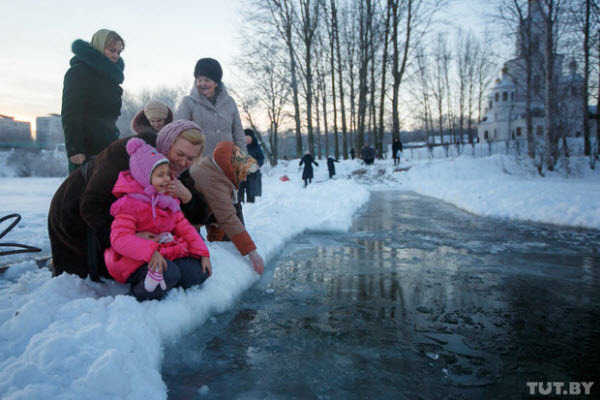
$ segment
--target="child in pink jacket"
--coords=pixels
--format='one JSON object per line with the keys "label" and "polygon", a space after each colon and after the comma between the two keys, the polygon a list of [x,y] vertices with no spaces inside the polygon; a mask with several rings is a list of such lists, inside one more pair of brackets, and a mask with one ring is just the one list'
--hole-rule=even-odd
{"label": "child in pink jacket", "polygon": [[[201,284],[211,275],[211,265],[208,250],[202,238],[184,216],[179,207],[179,201],[165,192],[171,177],[168,160],[165,156],[139,138],[132,138],[127,143],[126,149],[130,155],[130,169],[120,173],[113,189],[113,194],[118,198],[111,207],[110,214],[114,217],[110,235],[111,247],[105,250],[104,257],[109,273],[118,283],[131,283],[131,292],[139,301],[162,298],[167,291],[175,287],[187,288]],[[145,239],[156,236],[155,240]]]}

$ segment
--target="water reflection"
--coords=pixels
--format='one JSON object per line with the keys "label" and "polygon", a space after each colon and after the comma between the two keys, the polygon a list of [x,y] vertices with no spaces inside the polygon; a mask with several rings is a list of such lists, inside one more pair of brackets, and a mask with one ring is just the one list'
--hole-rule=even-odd
{"label": "water reflection", "polygon": [[[167,354],[164,371],[171,398],[193,398],[202,385],[208,385],[212,398],[446,398],[503,398],[527,395],[525,381],[599,381],[597,365],[600,355],[600,257],[596,249],[600,247],[600,232],[562,229],[479,218],[443,203],[410,193],[378,192],[373,197],[346,235],[307,234],[290,245],[285,255],[278,260],[268,290],[250,291],[240,303],[240,309],[218,317],[218,321],[185,339]],[[201,354],[200,359],[189,360],[188,354]]]}

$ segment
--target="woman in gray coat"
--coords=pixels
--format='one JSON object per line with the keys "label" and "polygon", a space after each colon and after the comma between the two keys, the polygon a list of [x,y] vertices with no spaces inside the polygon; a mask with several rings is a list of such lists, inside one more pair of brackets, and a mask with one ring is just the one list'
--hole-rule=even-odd
{"label": "woman in gray coat", "polygon": [[221,81],[223,73],[219,62],[211,58],[201,58],[196,64],[194,72],[195,82],[190,94],[184,97],[175,113],[175,120],[183,119],[193,121],[201,128],[206,140],[206,146],[203,154],[211,155],[217,144],[222,141],[233,141],[241,150],[246,150],[245,136],[237,107],[234,100],[227,92],[225,86]]}

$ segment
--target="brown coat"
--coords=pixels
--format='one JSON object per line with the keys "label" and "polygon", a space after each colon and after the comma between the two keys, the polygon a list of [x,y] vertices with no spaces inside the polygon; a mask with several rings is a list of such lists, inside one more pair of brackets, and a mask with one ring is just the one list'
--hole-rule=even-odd
{"label": "brown coat", "polygon": [[[231,240],[242,255],[246,255],[257,248],[242,222],[236,214],[236,209],[234,205],[237,201],[236,195],[238,190],[238,184],[235,180],[235,176],[231,162],[231,149],[228,157],[224,157],[215,162],[213,157],[205,157],[201,161],[190,168],[190,174],[195,182],[197,190],[202,193],[208,204],[210,211],[214,216],[220,226]],[[233,146],[233,142],[229,143]]]}
{"label": "brown coat", "polygon": [[[88,242],[87,237],[88,226],[94,232],[98,241],[96,257],[99,275],[111,279],[104,263],[103,251],[110,246],[110,227],[113,220],[109,211],[112,204],[117,198],[111,193],[119,173],[129,168],[129,158],[125,145],[130,138],[124,138],[112,143],[95,158],[74,171],[57,190],[51,202],[48,218],[48,226],[55,276],[63,272],[73,273],[85,278],[89,272],[87,257]],[[205,224],[208,219],[208,210],[204,197],[194,189],[194,183],[188,173],[184,172],[179,179],[193,193],[193,198],[188,204],[182,205],[182,211],[192,224]],[[138,136],[149,144],[156,146],[156,134],[142,134]]]}

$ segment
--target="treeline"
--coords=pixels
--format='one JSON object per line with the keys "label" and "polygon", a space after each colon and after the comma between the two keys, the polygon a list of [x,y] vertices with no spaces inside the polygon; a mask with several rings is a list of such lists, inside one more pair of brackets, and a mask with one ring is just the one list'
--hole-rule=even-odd
{"label": "treeline", "polygon": [[[517,42],[516,34],[522,34],[524,24],[543,23],[550,34],[540,38],[548,52],[542,62],[554,66],[553,56],[558,52],[587,61],[588,74],[595,68],[589,58],[597,57],[592,49],[599,42],[597,34],[591,34],[598,25],[597,1],[593,0],[522,0],[498,1],[490,5],[489,25],[504,33],[493,38],[488,34],[478,35],[461,29],[444,19],[448,4],[447,0],[248,0],[244,6],[243,47],[239,65],[247,81],[239,90],[238,105],[249,122],[257,131],[266,133],[264,148],[272,163],[277,161],[278,138],[282,131],[293,130],[296,138],[296,156],[301,156],[306,149],[318,157],[330,153],[347,159],[351,148],[359,149],[367,141],[375,146],[378,154],[383,154],[383,131],[391,132],[393,137],[399,136],[401,128],[423,129],[429,142],[456,143],[473,142],[475,129],[484,112],[486,95],[500,70],[498,60],[507,61],[514,54],[493,54],[499,43]],[[558,159],[557,103],[544,105],[548,111],[544,164],[551,169]],[[543,76],[544,92],[551,98],[556,92],[551,74],[552,68],[547,68],[549,76]],[[539,7],[543,21],[531,21],[531,7]],[[590,89],[581,96],[582,108],[590,100]],[[322,137],[334,136],[332,149],[329,141]]]}

